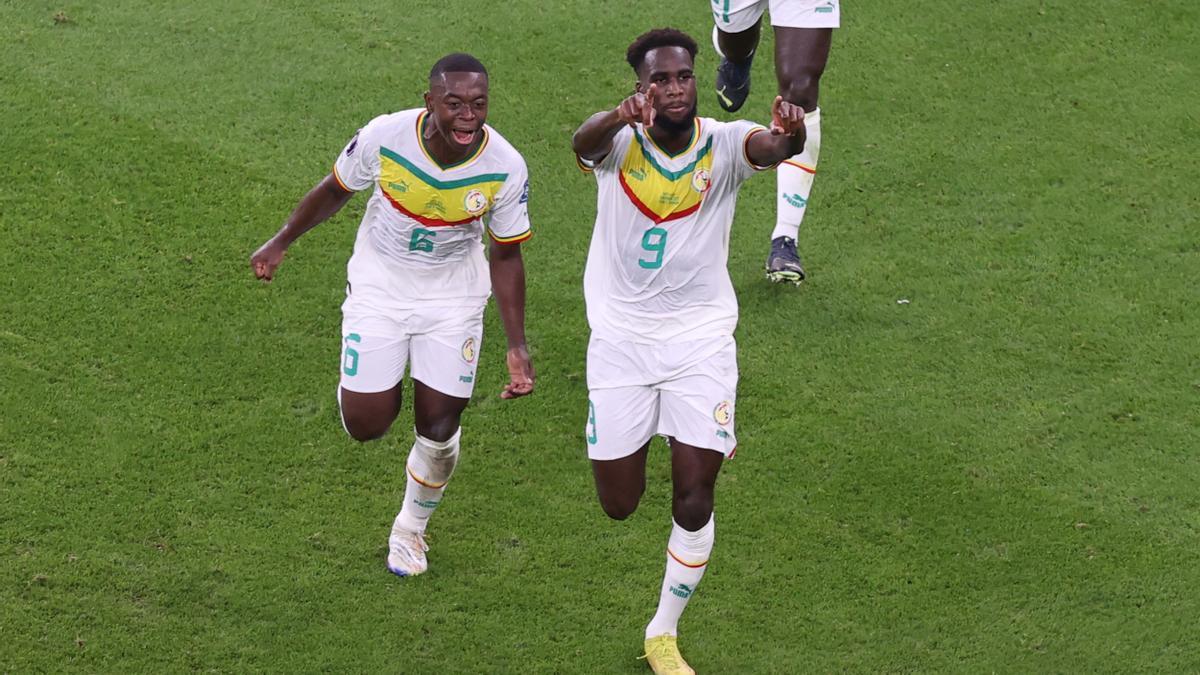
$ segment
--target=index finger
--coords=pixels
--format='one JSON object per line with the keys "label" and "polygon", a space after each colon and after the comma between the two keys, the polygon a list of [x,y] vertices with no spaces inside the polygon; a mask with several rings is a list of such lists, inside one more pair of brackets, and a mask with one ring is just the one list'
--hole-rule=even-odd
{"label": "index finger", "polygon": [[656,84],[651,84],[646,93],[645,104],[642,111],[643,117],[643,125],[648,128],[652,126],[655,117],[654,102],[657,91]]}

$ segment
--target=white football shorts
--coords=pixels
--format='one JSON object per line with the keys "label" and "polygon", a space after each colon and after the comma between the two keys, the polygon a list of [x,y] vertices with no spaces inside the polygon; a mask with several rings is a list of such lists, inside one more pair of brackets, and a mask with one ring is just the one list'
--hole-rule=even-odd
{"label": "white football shorts", "polygon": [[371,393],[389,390],[400,382],[409,363],[412,378],[446,395],[469,399],[473,390],[483,331],[483,307],[417,309],[404,312],[391,310],[386,313],[363,309],[359,307],[343,307],[341,373],[341,387],[349,391]]}
{"label": "white football shorts", "polygon": [[737,380],[736,344],[732,335],[680,343],[651,345],[591,338],[587,354],[587,376],[589,391],[588,415],[585,430],[589,458],[595,460],[619,459],[635,452],[656,434],[674,438],[689,445],[720,451],[728,458],[735,452],[734,417]]}
{"label": "white football shorts", "polygon": [[744,31],[752,27],[769,7],[771,25],[778,27],[805,28],[837,28],[840,24],[840,0],[710,0],[715,24],[721,30],[727,33],[736,33]]}

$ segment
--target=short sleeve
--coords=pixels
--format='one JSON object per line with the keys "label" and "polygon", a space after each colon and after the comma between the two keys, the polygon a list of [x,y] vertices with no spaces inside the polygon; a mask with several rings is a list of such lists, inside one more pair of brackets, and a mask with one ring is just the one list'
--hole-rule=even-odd
{"label": "short sleeve", "polygon": [[490,236],[497,242],[507,244],[519,243],[532,237],[531,227],[528,215],[529,184],[527,167],[523,159],[518,155],[503,185],[495,197],[495,202],[489,213],[487,229]]}
{"label": "short sleeve", "polygon": [[722,149],[729,155],[725,158],[731,165],[736,167],[736,175],[739,182],[745,180],[756,173],[772,169],[777,165],[759,166],[751,162],[748,152],[748,142],[756,133],[768,133],[766,128],[760,124],[744,120],[740,120],[722,125],[718,133],[722,135]]}
{"label": "short sleeve", "polygon": [[378,180],[380,167],[378,150],[379,146],[378,134],[383,118],[379,116],[359,130],[349,142],[338,156],[333,167],[334,176],[341,186],[348,191],[359,191],[372,186]]}
{"label": "short sleeve", "polygon": [[577,166],[585,172],[590,173],[598,171],[602,173],[613,170],[620,165],[623,160],[625,152],[629,145],[633,132],[629,126],[625,125],[614,137],[612,141],[612,148],[608,154],[600,160],[595,162],[584,159],[576,155]]}

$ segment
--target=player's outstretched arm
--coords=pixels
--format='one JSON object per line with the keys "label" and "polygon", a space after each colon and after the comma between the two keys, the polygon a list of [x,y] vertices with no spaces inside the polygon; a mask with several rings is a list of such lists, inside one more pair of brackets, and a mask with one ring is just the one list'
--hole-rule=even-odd
{"label": "player's outstretched arm", "polygon": [[781,96],[777,96],[772,105],[772,121],[769,128],[770,134],[759,133],[752,135],[747,144],[746,151],[749,158],[753,163],[761,167],[772,166],[801,152],[806,139],[803,108],[783,100]]}
{"label": "player's outstretched arm", "polygon": [[585,121],[575,133],[572,140],[573,149],[580,158],[595,162],[600,161],[611,152],[613,139],[624,125],[635,126],[639,123],[646,127],[652,127],[656,115],[653,105],[656,94],[656,85],[652,84],[645,94],[638,92],[624,99],[618,107],[612,110],[598,112]]}
{"label": "player's outstretched arm", "polygon": [[335,176],[331,173],[305,195],[300,201],[280,230],[252,254],[250,263],[256,278],[268,281],[272,280],[275,270],[281,263],[288,246],[306,232],[335,214],[350,200],[354,193],[343,188]]}
{"label": "player's outstretched arm", "polygon": [[494,293],[506,335],[508,345],[506,359],[510,380],[501,393],[501,398],[512,399],[532,393],[535,381],[535,373],[527,347],[524,327],[525,309],[525,272],[519,243],[503,243],[492,241],[489,256],[490,274]]}

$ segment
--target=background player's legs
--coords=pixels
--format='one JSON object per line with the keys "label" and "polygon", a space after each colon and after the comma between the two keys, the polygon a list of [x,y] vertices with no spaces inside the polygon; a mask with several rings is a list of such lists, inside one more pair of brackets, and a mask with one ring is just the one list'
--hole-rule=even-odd
{"label": "background player's legs", "polygon": [[718,103],[725,111],[734,112],[741,108],[750,92],[751,74],[751,64],[760,39],[761,27],[761,16],[749,28],[739,32],[725,32],[719,25],[714,27],[714,45],[718,53],[722,57],[717,69],[716,88]]}
{"label": "background player's legs", "polygon": [[741,65],[750,61],[757,48],[760,37],[761,27],[761,18],[749,28],[743,31],[735,33],[726,32],[717,27],[717,44],[718,52],[725,58],[735,64]]}
{"label": "background player's legs", "polygon": [[678,620],[704,573],[714,540],[715,528],[713,513],[715,483],[725,456],[719,451],[691,446],[671,439],[673,498],[672,510],[674,523],[667,547],[666,568],[657,611],[646,630],[647,639],[663,635],[676,635]]}
{"label": "background player's legs", "polygon": [[818,108],[819,82],[826,66],[831,46],[832,28],[805,28],[775,27],[776,49],[776,72],[780,95],[790,102],[804,108],[807,113]]}
{"label": "background player's legs", "polygon": [[397,416],[402,402],[401,384],[398,383],[390,389],[379,392],[365,393],[351,391],[339,386],[338,399],[343,425],[349,435],[360,442],[364,442],[381,438],[386,433]]}
{"label": "background player's legs", "polygon": [[805,275],[795,244],[810,195],[816,170],[820,146],[820,113],[818,105],[819,83],[827,62],[831,44],[832,28],[800,28],[776,26],[776,72],[780,95],[786,100],[804,108],[807,139],[803,151],[778,166],[777,223],[771,236],[772,250],[767,262],[767,275],[773,281],[802,281]]}
{"label": "background player's legs", "polygon": [[636,510],[646,486],[645,469],[650,441],[646,441],[644,445],[632,454],[618,459],[604,460],[591,460],[599,500],[604,511],[611,519],[622,520],[630,516]]}

